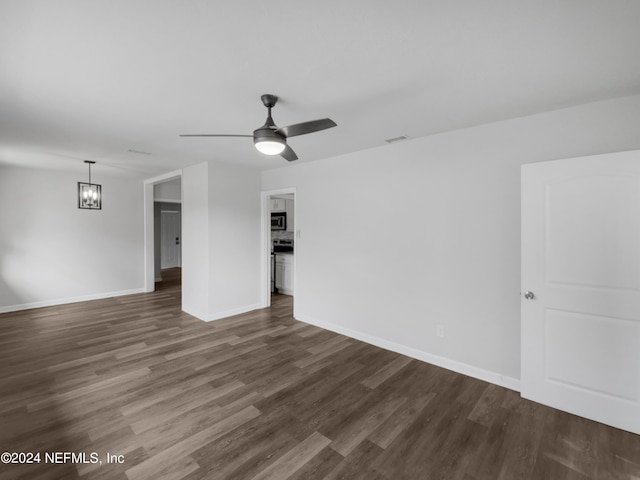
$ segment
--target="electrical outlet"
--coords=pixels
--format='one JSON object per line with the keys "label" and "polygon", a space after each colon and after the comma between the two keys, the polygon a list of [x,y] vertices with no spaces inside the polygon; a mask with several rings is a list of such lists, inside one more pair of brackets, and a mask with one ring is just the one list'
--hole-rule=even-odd
{"label": "electrical outlet", "polygon": [[444,325],[440,325],[440,324],[436,326],[436,331],[437,337],[442,338],[446,337],[445,336],[445,329]]}

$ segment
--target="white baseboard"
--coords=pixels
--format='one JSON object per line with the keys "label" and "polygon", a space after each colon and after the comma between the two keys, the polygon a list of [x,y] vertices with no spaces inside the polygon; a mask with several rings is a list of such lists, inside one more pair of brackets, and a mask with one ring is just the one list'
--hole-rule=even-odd
{"label": "white baseboard", "polygon": [[520,380],[515,378],[506,376],[461,362],[426,352],[378,337],[354,330],[335,324],[319,320],[303,315],[299,315],[294,318],[300,321],[353,338],[378,347],[391,351],[468,376],[516,391],[520,393]]}
{"label": "white baseboard", "polygon": [[205,321],[204,319],[206,318],[206,313],[193,309],[190,307],[183,304],[181,306],[181,310],[186,313],[200,320]]}
{"label": "white baseboard", "polygon": [[138,288],[140,289],[135,289],[111,292],[107,292],[96,294],[58,299],[54,299],[43,301],[31,302],[22,304],[5,306],[0,306],[0,313],[6,313],[25,310],[54,306],[101,299],[121,296],[135,294],[145,292],[144,288]]}
{"label": "white baseboard", "polygon": [[203,321],[208,322],[217,320],[228,317],[245,313],[258,309],[263,308],[262,304],[257,303],[257,304],[250,305],[224,311],[218,312],[202,312],[194,310],[187,306],[182,305],[182,310],[190,315],[195,317]]}

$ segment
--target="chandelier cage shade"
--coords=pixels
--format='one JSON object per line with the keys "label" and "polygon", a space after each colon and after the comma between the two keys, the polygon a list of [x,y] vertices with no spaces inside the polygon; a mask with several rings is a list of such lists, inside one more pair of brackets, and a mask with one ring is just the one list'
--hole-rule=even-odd
{"label": "chandelier cage shade", "polygon": [[91,165],[96,163],[92,161],[85,160],[89,168],[89,179],[88,183],[84,182],[77,182],[78,188],[78,208],[82,209],[101,210],[102,206],[102,186],[99,184],[95,184],[91,182]]}

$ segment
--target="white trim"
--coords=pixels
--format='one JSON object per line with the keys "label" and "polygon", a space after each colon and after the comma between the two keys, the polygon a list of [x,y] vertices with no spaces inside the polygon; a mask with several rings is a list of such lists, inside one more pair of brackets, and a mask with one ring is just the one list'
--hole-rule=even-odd
{"label": "white trim", "polygon": [[168,203],[177,204],[181,204],[182,202],[181,200],[171,199],[158,198],[154,198],[154,202]]}
{"label": "white trim", "polygon": [[95,294],[43,301],[33,302],[23,304],[6,306],[0,307],[0,313],[6,313],[32,309],[82,302],[122,296],[142,293],[145,291],[143,287],[138,289],[135,289]]}
{"label": "white trim", "polygon": [[220,312],[207,313],[201,312],[182,306],[182,310],[186,313],[192,316],[197,318],[202,321],[207,322],[213,321],[237,315],[245,313],[262,308],[260,304],[247,305],[249,306],[240,307]]}
{"label": "white trim", "polygon": [[153,292],[155,289],[155,270],[154,247],[154,203],[153,199],[154,185],[146,182],[143,186],[144,192],[144,211],[143,215],[144,235],[144,276],[145,292]]}
{"label": "white trim", "polygon": [[356,339],[375,346],[411,357],[418,360],[431,364],[465,375],[519,392],[520,392],[520,380],[512,377],[508,377],[501,374],[426,352],[381,338],[347,328],[328,322],[323,321],[303,315],[299,316],[294,316],[297,320]]}
{"label": "white trim", "polygon": [[177,170],[144,180],[143,184],[150,184],[154,185],[158,183],[162,183],[168,180],[182,176],[182,169]]}
{"label": "white trim", "polygon": [[204,321],[207,316],[207,314],[190,308],[191,307],[185,306],[184,303],[181,307],[181,310],[186,313],[200,320]]}

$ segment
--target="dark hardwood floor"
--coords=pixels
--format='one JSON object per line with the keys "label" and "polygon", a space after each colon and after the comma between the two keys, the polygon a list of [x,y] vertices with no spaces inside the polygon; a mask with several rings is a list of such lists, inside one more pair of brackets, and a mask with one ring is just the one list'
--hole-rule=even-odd
{"label": "dark hardwood floor", "polygon": [[[40,464],[0,464],[0,479],[222,479],[255,480],[352,479],[383,480],[457,479],[464,480],[499,479],[640,480],[640,437],[523,400],[514,392],[293,320],[291,297],[275,295],[271,308],[206,324],[180,311],[179,270],[167,273],[155,292],[0,315],[0,452],[41,452]],[[86,464],[65,457],[63,452],[86,453]],[[102,464],[90,462],[95,451]]]}

